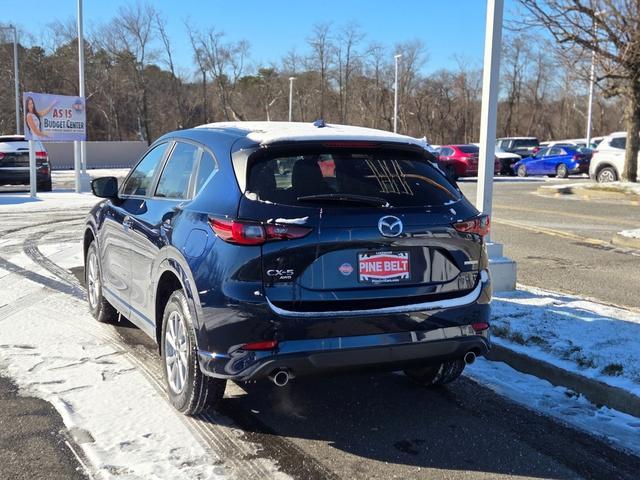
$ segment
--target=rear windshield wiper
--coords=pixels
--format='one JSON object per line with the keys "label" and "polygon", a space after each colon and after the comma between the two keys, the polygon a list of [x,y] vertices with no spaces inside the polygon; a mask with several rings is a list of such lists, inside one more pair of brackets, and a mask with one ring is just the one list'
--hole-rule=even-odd
{"label": "rear windshield wiper", "polygon": [[379,197],[348,194],[339,194],[324,194],[310,195],[297,197],[297,201],[302,202],[326,202],[347,203],[365,205],[369,205],[379,207],[388,207],[391,205],[384,199]]}

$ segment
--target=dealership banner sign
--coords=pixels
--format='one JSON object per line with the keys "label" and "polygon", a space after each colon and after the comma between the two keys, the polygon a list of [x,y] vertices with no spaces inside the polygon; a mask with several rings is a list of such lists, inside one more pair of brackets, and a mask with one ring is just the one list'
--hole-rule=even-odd
{"label": "dealership banner sign", "polygon": [[24,120],[24,132],[27,140],[41,140],[54,142],[77,141],[86,140],[86,113],[84,97],[25,92],[23,96]]}

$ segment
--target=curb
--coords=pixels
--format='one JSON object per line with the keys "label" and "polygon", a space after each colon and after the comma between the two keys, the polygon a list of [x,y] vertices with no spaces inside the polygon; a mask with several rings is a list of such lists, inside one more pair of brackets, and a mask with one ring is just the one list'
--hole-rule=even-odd
{"label": "curb", "polygon": [[611,240],[614,245],[640,250],[640,238],[636,238],[628,237],[616,233]]}
{"label": "curb", "polygon": [[590,188],[570,186],[562,187],[556,187],[542,186],[537,188],[536,193],[549,197],[556,197],[566,195],[575,195],[588,200],[594,200],[598,199],[603,200],[627,201],[633,204],[638,204],[640,201],[640,196],[633,193],[622,191],[614,191],[597,188]]}
{"label": "curb", "polygon": [[486,356],[487,360],[504,362],[516,370],[546,380],[555,386],[561,386],[569,388],[582,395],[595,405],[602,405],[640,418],[640,397],[630,393],[625,390],[562,369],[552,364],[509,349],[494,343],[491,350]]}

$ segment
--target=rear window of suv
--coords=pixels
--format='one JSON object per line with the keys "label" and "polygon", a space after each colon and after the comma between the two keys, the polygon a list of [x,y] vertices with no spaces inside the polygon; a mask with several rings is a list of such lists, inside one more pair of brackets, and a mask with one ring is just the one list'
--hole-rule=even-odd
{"label": "rear window of suv", "polygon": [[540,146],[538,140],[534,139],[519,139],[513,141],[513,148],[527,148]]}
{"label": "rear window of suv", "polygon": [[462,146],[458,146],[458,148],[461,152],[465,153],[474,154],[478,154],[479,152],[479,147],[472,145],[460,145]]}
{"label": "rear window of suv", "polygon": [[[336,196],[357,196],[385,201],[392,207],[439,205],[458,200],[462,195],[441,173],[422,156],[415,154],[385,150],[373,152],[358,152],[350,150],[318,152],[291,156],[275,156],[256,160],[250,163],[247,181],[248,197],[279,204],[294,205],[328,204],[335,205]],[[354,205],[344,202],[345,206],[358,206],[356,201]],[[315,196],[321,196],[317,200],[309,199]],[[326,197],[333,197],[329,202]]]}

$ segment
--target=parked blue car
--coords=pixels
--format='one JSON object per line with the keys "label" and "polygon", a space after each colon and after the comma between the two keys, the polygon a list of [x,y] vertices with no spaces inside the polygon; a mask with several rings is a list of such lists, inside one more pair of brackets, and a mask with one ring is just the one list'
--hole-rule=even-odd
{"label": "parked blue car", "polygon": [[541,175],[556,176],[560,178],[566,178],[571,174],[588,173],[589,165],[592,155],[590,150],[567,145],[557,145],[553,147],[539,149],[536,153],[515,163],[512,167],[519,177],[525,177],[531,175]]}

